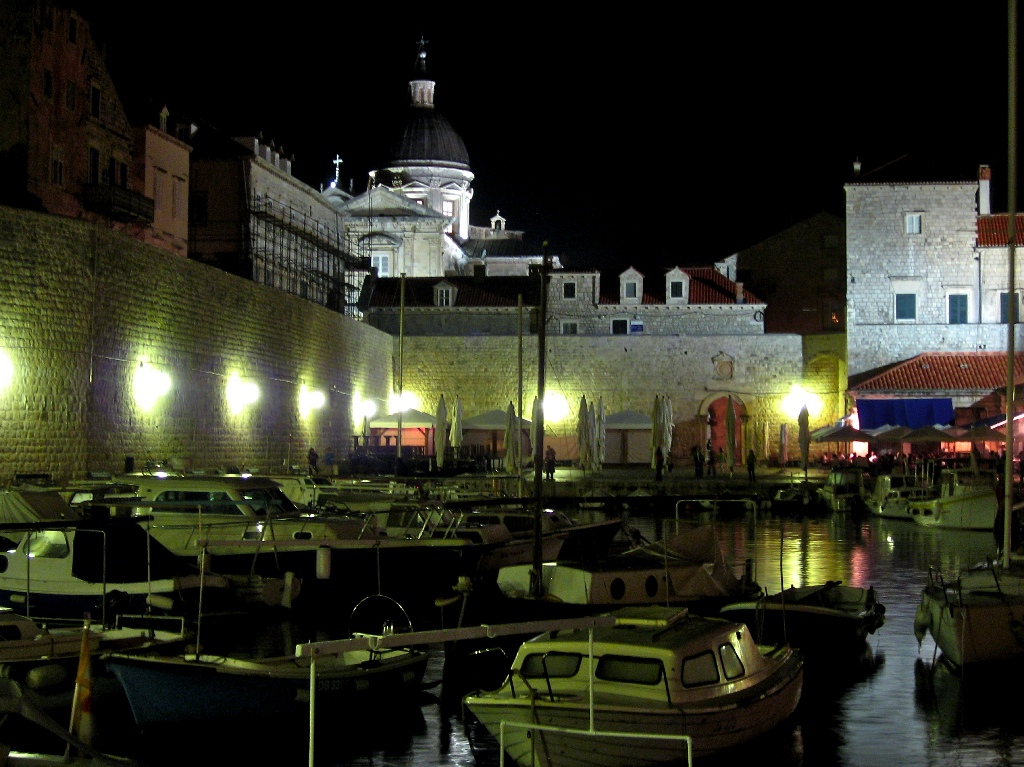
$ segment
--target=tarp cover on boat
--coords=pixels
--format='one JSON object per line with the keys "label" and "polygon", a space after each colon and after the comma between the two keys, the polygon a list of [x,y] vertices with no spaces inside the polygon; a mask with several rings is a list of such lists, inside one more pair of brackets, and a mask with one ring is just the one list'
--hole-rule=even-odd
{"label": "tarp cover on boat", "polygon": [[0,523],[6,524],[57,520],[76,517],[66,500],[55,491],[15,490],[2,490],[0,494]]}
{"label": "tarp cover on boat", "polygon": [[905,426],[915,429],[924,426],[953,424],[954,418],[954,411],[951,398],[891,399],[868,399],[858,398],[856,402],[859,419],[859,428],[863,430],[876,428],[887,424],[891,426]]}

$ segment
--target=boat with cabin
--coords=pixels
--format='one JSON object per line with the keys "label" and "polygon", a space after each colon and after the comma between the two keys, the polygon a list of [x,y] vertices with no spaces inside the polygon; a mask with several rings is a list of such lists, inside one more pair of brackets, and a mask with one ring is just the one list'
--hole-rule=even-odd
{"label": "boat with cabin", "polygon": [[648,606],[620,609],[610,614],[611,623],[593,628],[546,632],[521,645],[506,681],[496,690],[471,692],[462,702],[520,767],[575,767],[598,764],[607,767],[647,767],[720,752],[749,741],[774,729],[794,713],[802,693],[804,661],[800,652],[787,645],[759,647],[747,626],[720,618],[694,616],[684,609]]}
{"label": "boat with cabin", "polygon": [[999,507],[997,475],[994,471],[961,467],[941,468],[937,482],[926,497],[917,497],[908,501],[908,509],[911,519],[918,524],[928,527],[969,530],[993,530]]}

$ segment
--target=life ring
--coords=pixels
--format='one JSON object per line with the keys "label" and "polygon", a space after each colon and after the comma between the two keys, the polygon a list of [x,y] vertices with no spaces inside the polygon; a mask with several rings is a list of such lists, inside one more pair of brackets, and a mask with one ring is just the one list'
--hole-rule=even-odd
{"label": "life ring", "polygon": [[756,322],[763,322],[764,318],[764,313],[760,310],[755,310],[753,317]]}

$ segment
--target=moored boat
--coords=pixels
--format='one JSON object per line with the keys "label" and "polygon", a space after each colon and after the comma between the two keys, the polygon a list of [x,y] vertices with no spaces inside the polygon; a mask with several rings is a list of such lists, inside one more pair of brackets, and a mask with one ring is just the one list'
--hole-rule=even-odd
{"label": "moored boat", "polygon": [[927,527],[972,530],[992,530],[997,516],[999,503],[996,474],[992,471],[964,468],[946,468],[941,471],[936,485],[927,497],[911,499],[908,503],[908,511],[914,522]]}
{"label": "moored boat", "polygon": [[470,693],[463,703],[494,737],[503,739],[504,751],[521,767],[581,767],[588,764],[606,767],[640,767],[687,759],[689,752],[698,757],[740,745],[772,730],[792,715],[800,699],[803,682],[803,660],[799,651],[785,645],[769,648],[757,646],[747,626],[718,618],[697,617],[670,607],[623,608],[611,614],[615,624],[586,630],[550,631],[522,644],[508,678],[498,690]]}

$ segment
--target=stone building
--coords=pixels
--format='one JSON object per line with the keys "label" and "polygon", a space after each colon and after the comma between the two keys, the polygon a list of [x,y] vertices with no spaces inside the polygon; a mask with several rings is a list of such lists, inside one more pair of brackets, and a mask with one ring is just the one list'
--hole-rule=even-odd
{"label": "stone building", "polygon": [[187,238],[188,146],[167,132],[167,115],[132,125],[107,70],[103,53],[94,41],[87,18],[62,4],[35,1],[0,3],[0,113],[5,116],[0,122],[0,203],[93,221],[181,255]]}
{"label": "stone building", "polygon": [[190,257],[345,314],[354,314],[359,287],[369,268],[368,259],[359,255],[356,244],[349,239],[339,206],[351,197],[335,186],[322,194],[292,176],[292,161],[271,143],[259,137],[228,138],[211,126],[203,125],[192,136],[192,180],[190,196]]}

